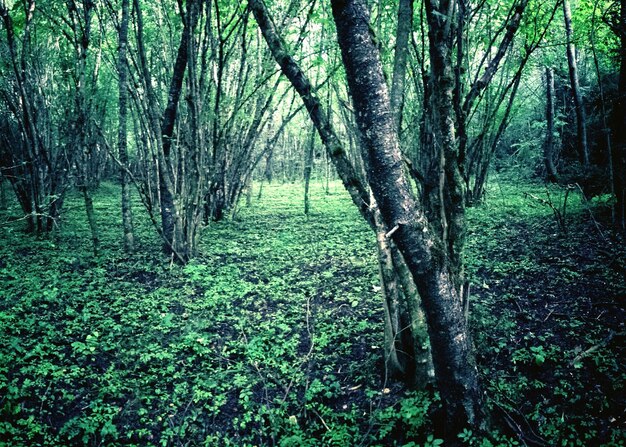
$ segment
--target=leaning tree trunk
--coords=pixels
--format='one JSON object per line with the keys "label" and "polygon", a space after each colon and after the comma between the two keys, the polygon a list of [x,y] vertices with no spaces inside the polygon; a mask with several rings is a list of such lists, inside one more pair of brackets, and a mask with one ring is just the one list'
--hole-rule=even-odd
{"label": "leaning tree trunk", "polygon": [[557,181],[557,173],[554,161],[554,118],[555,114],[554,97],[554,76],[552,68],[546,67],[546,74],[546,139],[544,145],[544,161],[546,169],[547,180],[553,183]]}
{"label": "leaning tree trunk", "polygon": [[[452,266],[447,244],[435,233],[412,193],[404,173],[395,124],[380,60],[380,55],[370,32],[369,13],[365,0],[333,0],[332,6],[340,46],[360,132],[362,153],[366,161],[369,182],[385,222],[393,231],[391,237],[403,255],[416,283],[426,311],[438,387],[444,405],[446,417],[446,437],[450,443],[455,443],[457,433],[465,427],[479,428],[483,421],[481,394],[470,335],[455,282],[456,267]],[[451,121],[453,110],[449,110]]]}
{"label": "leaning tree trunk", "polygon": [[[380,238],[388,238],[387,231],[375,225],[377,206],[370,198],[370,190],[348,158],[345,150],[319,100],[314,94],[309,80],[289,53],[269,15],[263,0],[250,0],[249,4],[271,52],[283,72],[301,97],[326,149],[328,159],[332,161],[346,189],[363,217]],[[385,259],[392,260],[395,280],[401,285],[404,298],[407,302],[400,306],[406,312],[403,317],[386,315],[387,351],[386,358],[395,360],[387,365],[393,367],[392,372],[397,375],[402,373],[404,381],[417,386],[423,386],[430,380],[430,351],[422,347],[427,344],[425,332],[422,327],[423,318],[419,308],[418,295],[415,288],[410,286],[411,280],[404,260],[395,246],[388,241],[382,249],[381,266],[381,274],[385,274],[390,267]],[[394,301],[397,294],[385,294],[385,312],[396,308]],[[409,359],[406,353],[416,353]],[[395,318],[399,324],[393,324]],[[407,346],[400,345],[407,342]]]}
{"label": "leaning tree trunk", "polygon": [[569,74],[573,97],[574,101],[577,127],[577,148],[582,163],[586,166],[589,164],[589,151],[587,138],[586,117],[582,95],[580,89],[579,80],[575,52],[575,46],[573,42],[573,34],[571,12],[569,0],[563,0],[564,21],[566,34],[566,45]]}

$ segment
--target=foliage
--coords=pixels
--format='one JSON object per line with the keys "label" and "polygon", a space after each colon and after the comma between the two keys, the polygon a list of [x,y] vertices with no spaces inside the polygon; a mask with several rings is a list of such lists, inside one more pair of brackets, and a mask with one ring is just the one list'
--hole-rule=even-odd
{"label": "foliage", "polygon": [[[265,200],[242,210],[239,219],[212,224],[203,234],[202,256],[185,267],[165,264],[161,258],[146,254],[156,242],[147,222],[137,222],[141,248],[133,257],[123,254],[118,240],[119,214],[107,213],[118,196],[118,187],[105,183],[95,199],[103,230],[102,253],[96,259],[90,254],[89,229],[80,212],[79,197],[71,194],[66,205],[70,216],[58,234],[38,238],[20,233],[18,223],[2,225],[0,260],[0,440],[10,446],[138,445],[299,445],[441,445],[432,429],[439,400],[426,392],[406,392],[380,374],[382,331],[373,240],[338,184],[332,184],[330,196],[317,181],[313,186],[313,213],[307,218],[302,214],[300,185],[266,186]],[[471,210],[472,229],[468,249],[468,270],[473,283],[472,312],[481,370],[488,385],[490,407],[521,413],[541,437],[553,445],[620,445],[619,408],[624,396],[623,336],[569,365],[582,352],[602,341],[608,328],[619,330],[616,312],[595,310],[594,302],[610,300],[626,289],[618,271],[597,270],[602,257],[573,262],[575,250],[593,246],[581,217],[587,212],[580,200],[570,199],[568,239],[553,236],[556,228],[549,211],[522,193],[542,194],[542,187],[520,189],[507,183],[490,189],[486,206]],[[516,445],[515,436],[503,422],[503,433],[485,437],[470,432],[460,433],[460,440],[471,446]]]}

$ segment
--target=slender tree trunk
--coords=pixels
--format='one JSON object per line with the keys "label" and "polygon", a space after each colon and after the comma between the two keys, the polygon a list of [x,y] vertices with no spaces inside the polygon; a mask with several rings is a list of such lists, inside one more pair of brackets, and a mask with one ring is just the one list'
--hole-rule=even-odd
{"label": "slender tree trunk", "polygon": [[587,137],[587,133],[586,114],[584,108],[583,98],[580,89],[578,72],[573,39],[573,34],[571,12],[569,0],[563,0],[563,6],[564,20],[566,35],[566,48],[569,74],[575,108],[577,127],[577,147],[581,161],[586,167],[589,163],[589,151]]}
{"label": "slender tree trunk", "polygon": [[544,145],[544,160],[548,181],[553,183],[557,181],[557,173],[554,161],[554,119],[555,115],[554,96],[554,80],[553,69],[546,67],[546,139]]}
{"label": "slender tree trunk", "polygon": [[[89,143],[90,115],[91,111],[87,99],[87,60],[91,36],[91,21],[93,9],[96,5],[89,0],[85,0],[83,4],[83,16],[77,19],[80,26],[76,28],[74,32],[82,32],[78,50],[78,83],[76,88],[77,122],[78,141],[76,158],[78,159],[78,165],[80,182],[79,189],[82,193],[85,206],[86,215],[90,229],[94,255],[98,257],[100,240],[96,216],[90,190],[94,182],[89,175],[89,164],[91,160],[92,149]],[[77,8],[75,3],[71,3],[73,8]],[[72,8],[69,13],[72,14]]]}
{"label": "slender tree trunk", "polygon": [[413,18],[413,0],[399,0],[398,9],[398,19],[396,35],[396,39],[393,74],[390,95],[391,109],[394,114],[396,125],[399,132],[401,127],[406,70],[407,62],[409,37],[412,30]]}
{"label": "slender tree trunk", "polygon": [[169,89],[167,105],[164,111],[161,122],[162,154],[163,159],[159,165],[160,194],[161,206],[162,229],[166,242],[163,247],[166,253],[177,256],[181,262],[186,262],[194,255],[194,234],[186,234],[184,210],[180,209],[175,189],[175,173],[178,167],[174,165],[171,155],[172,141],[185,74],[188,63],[190,44],[194,30],[198,20],[198,1],[190,0],[186,7],[186,13],[184,17],[184,27],[173,70]]}
{"label": "slender tree trunk", "polygon": [[131,200],[130,189],[130,179],[127,171],[128,163],[127,140],[127,123],[128,77],[127,50],[128,37],[129,15],[129,0],[122,0],[122,14],[119,33],[118,69],[119,77],[119,117],[118,140],[118,151],[120,163],[124,166],[120,169],[122,193],[121,199],[124,249],[128,253],[134,252],[134,235]]}
{"label": "slender tree trunk", "polygon": [[275,25],[268,13],[263,0],[249,0],[249,4],[252,9],[253,13],[274,58],[280,66],[282,71],[289,80],[302,99],[309,114],[327,151],[329,158],[335,165],[345,187],[361,213],[368,222],[372,222],[369,210],[369,194],[368,189],[362,178],[349,161],[344,147],[328,120],[318,97],[313,93],[313,89],[309,81],[288,51],[285,44],[277,33]]}
{"label": "slender tree trunk", "polygon": [[91,233],[93,251],[95,256],[99,256],[100,239],[98,226],[93,204],[93,200],[88,187],[83,185],[80,189],[83,195],[83,196],[87,218]]}
{"label": "slender tree trunk", "polygon": [[[398,283],[392,255],[386,227],[379,212],[375,212],[374,217],[379,263],[379,270],[383,301],[383,306],[385,318],[384,325],[384,350],[386,371],[393,377],[405,377],[410,374],[408,370],[410,366],[411,352],[402,348],[401,336],[409,331],[402,331],[403,325],[401,320],[400,287]],[[370,203],[376,204],[373,195]]]}
{"label": "slender tree trunk", "polygon": [[315,129],[312,129],[310,139],[309,145],[306,152],[305,156],[304,173],[304,189],[305,187],[304,196],[304,213],[308,216],[310,208],[310,200],[309,193],[310,181],[313,164],[313,160],[315,141]]}
{"label": "slender tree trunk", "polygon": [[457,441],[457,433],[465,427],[478,428],[483,425],[483,408],[471,340],[455,281],[456,271],[451,265],[447,247],[433,231],[427,219],[412,194],[403,170],[396,129],[378,50],[370,33],[368,7],[364,0],[333,0],[332,5],[338,36],[361,137],[361,144],[371,187],[385,222],[393,231],[392,238],[402,253],[413,276],[426,310],[438,386],[446,414],[446,438],[451,445]]}

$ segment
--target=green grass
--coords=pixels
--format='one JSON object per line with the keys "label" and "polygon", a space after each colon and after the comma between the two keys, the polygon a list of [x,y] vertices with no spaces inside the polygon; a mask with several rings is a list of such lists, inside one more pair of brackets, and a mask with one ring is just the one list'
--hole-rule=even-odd
{"label": "green grass", "polygon": [[[118,187],[106,183],[94,197],[102,235],[102,251],[96,259],[91,253],[89,232],[79,196],[69,196],[61,229],[48,239],[23,235],[18,221],[5,223],[0,230],[0,446],[174,446],[435,445],[429,413],[437,398],[425,392],[409,392],[385,378],[382,357],[382,313],[373,236],[339,184],[333,184],[329,195],[316,183],[312,185],[312,215],[303,216],[302,185],[265,185],[263,199],[241,209],[236,219],[212,224],[202,232],[201,254],[184,268],[170,263],[158,251],[159,241],[138,203],[135,211],[139,249],[132,257],[122,253]],[[569,368],[567,362],[605,337],[608,329],[620,332],[615,306],[594,321],[600,311],[590,314],[598,287],[610,280],[602,300],[613,301],[626,289],[617,269],[596,270],[605,260],[595,251],[581,262],[580,246],[600,247],[589,228],[585,205],[573,194],[568,236],[559,235],[550,210],[525,197],[523,193],[543,194],[542,186],[511,186],[491,187],[486,205],[469,211],[468,274],[473,283],[472,319],[481,369],[494,413],[520,414],[549,445],[620,445],[619,406],[624,400],[623,338],[618,336]],[[465,432],[467,445],[493,445]],[[544,319],[563,297],[573,302]],[[19,216],[15,206],[1,217]],[[576,393],[597,391],[583,401]],[[601,388],[593,388],[588,380],[593,379]],[[508,424],[497,421],[506,433]]]}

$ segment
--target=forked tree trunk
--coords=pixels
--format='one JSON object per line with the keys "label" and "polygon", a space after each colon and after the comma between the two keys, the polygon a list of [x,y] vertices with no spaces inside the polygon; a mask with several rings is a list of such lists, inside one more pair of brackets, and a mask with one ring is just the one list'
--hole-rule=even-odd
{"label": "forked tree trunk", "polygon": [[434,373],[425,317],[421,304],[421,299],[410,272],[407,267],[402,255],[391,238],[374,199],[373,195],[371,201],[375,222],[380,276],[385,320],[384,325],[385,344],[384,348],[386,371],[390,376],[400,378],[413,387],[423,390],[433,380]]}
{"label": "forked tree trunk", "polygon": [[544,161],[546,169],[547,179],[548,181],[553,183],[557,181],[557,173],[554,161],[554,118],[555,114],[554,99],[554,79],[553,70],[546,66],[546,139],[544,145]]}
{"label": "forked tree trunk", "polygon": [[571,12],[569,0],[563,0],[564,21],[566,34],[566,46],[569,74],[575,108],[577,128],[577,148],[581,162],[586,166],[589,164],[589,151],[587,137],[587,132],[586,115],[582,95],[580,89],[578,72],[573,39],[573,34]]}
{"label": "forked tree trunk", "polygon": [[455,443],[457,434],[465,427],[479,428],[483,421],[481,394],[470,336],[455,281],[456,268],[450,265],[448,246],[432,231],[431,226],[412,194],[403,170],[396,129],[378,50],[370,34],[369,11],[365,0],[333,0],[332,5],[338,36],[361,137],[361,146],[372,190],[387,226],[394,229],[392,237],[402,254],[412,274],[425,307],[428,323],[438,387],[446,413],[446,437],[450,443]]}

